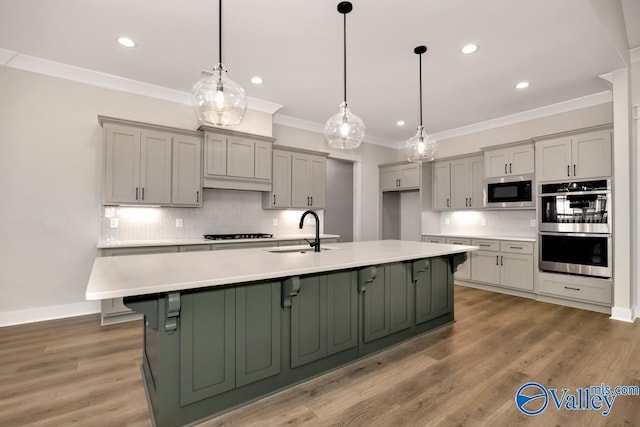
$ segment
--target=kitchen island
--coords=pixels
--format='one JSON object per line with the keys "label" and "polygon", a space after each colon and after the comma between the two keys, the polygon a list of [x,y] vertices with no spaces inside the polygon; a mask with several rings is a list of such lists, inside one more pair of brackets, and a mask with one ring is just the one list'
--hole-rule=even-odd
{"label": "kitchen island", "polygon": [[307,247],[265,248],[96,258],[86,292],[87,300],[124,297],[126,306],[144,315],[143,375],[153,417],[158,426],[175,426],[196,422],[316,376],[453,321],[453,271],[475,247],[387,240],[326,245],[319,254]]}

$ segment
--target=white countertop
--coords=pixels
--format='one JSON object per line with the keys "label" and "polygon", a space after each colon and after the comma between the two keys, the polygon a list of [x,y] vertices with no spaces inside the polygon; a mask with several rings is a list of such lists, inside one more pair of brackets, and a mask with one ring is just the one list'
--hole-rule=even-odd
{"label": "white countertop", "polygon": [[480,239],[495,240],[516,241],[535,242],[537,237],[533,236],[511,236],[489,235],[465,234],[443,233],[439,233],[435,232],[433,233],[422,233],[423,236],[429,236],[448,237],[461,238]]}
{"label": "white countertop", "polygon": [[[142,240],[110,241],[102,241],[97,244],[97,249],[114,248],[141,247],[168,246],[195,245],[206,244],[252,243],[272,242],[307,239],[314,240],[315,234],[295,234],[293,235],[275,235],[271,238],[249,239],[208,240],[203,238],[183,239]],[[341,235],[327,234],[321,234],[320,239],[337,239]]]}
{"label": "white countertop", "polygon": [[[269,252],[269,248],[234,249],[222,251],[207,251],[110,257],[97,257],[94,262],[86,293],[86,299],[93,300],[167,292],[286,277],[367,266],[467,252],[479,249],[473,246],[450,245],[392,240],[328,244],[324,248],[332,248],[318,253],[311,251],[306,252],[278,253]],[[295,247],[280,247],[275,249],[290,249]],[[308,250],[309,246],[299,247]]]}

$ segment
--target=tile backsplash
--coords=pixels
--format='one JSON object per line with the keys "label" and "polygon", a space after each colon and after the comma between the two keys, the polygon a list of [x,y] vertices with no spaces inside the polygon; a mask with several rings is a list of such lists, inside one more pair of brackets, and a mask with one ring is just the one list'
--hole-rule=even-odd
{"label": "tile backsplash", "polygon": [[[102,206],[100,214],[100,242],[138,240],[185,239],[200,238],[204,234],[249,233],[266,233],[280,235],[314,234],[315,226],[312,216],[306,218],[303,230],[298,229],[299,220],[304,210],[262,210],[262,192],[213,189],[204,189],[202,208],[142,207],[122,207]],[[320,219],[321,233],[323,230],[323,210],[317,210]],[[175,227],[178,219],[182,220],[182,227]],[[117,228],[111,227],[113,219],[117,221]]]}
{"label": "tile backsplash", "polygon": [[511,236],[532,237],[536,235],[536,217],[535,210],[504,210],[500,211],[464,211],[442,212],[440,219],[440,229],[441,233],[462,234]]}

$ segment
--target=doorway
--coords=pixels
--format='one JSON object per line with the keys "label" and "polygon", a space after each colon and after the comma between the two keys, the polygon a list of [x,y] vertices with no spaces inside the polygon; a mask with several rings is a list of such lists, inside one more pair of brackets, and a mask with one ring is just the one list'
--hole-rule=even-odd
{"label": "doorway", "polygon": [[353,177],[353,163],[348,161],[331,158],[327,158],[327,173],[326,206],[324,214],[324,232],[328,234],[336,234],[340,235],[339,242],[353,242],[353,232],[354,210],[353,203],[354,197],[353,192],[354,188]]}

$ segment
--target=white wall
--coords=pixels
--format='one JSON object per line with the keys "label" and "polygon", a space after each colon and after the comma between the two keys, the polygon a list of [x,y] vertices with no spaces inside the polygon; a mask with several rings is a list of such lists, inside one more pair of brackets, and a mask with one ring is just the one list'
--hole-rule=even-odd
{"label": "white wall", "polygon": [[[397,154],[397,150],[383,147],[376,145],[363,143],[358,149],[350,151],[350,153],[361,156],[362,185],[361,192],[361,233],[360,240],[378,240],[378,215],[379,179],[378,164],[395,161]],[[273,129],[273,135],[276,139],[276,145],[288,146],[328,152],[327,146],[323,134],[305,130],[274,124]]]}
{"label": "white wall", "polygon": [[[63,317],[99,311],[99,303],[85,302],[84,294],[99,238],[100,201],[102,184],[102,132],[97,120],[99,114],[196,130],[198,123],[190,106],[93,86],[0,66],[0,196],[2,203],[0,214],[0,285],[2,292],[0,303],[0,325],[57,317]],[[271,135],[271,114],[249,110],[240,129],[266,135]]]}

